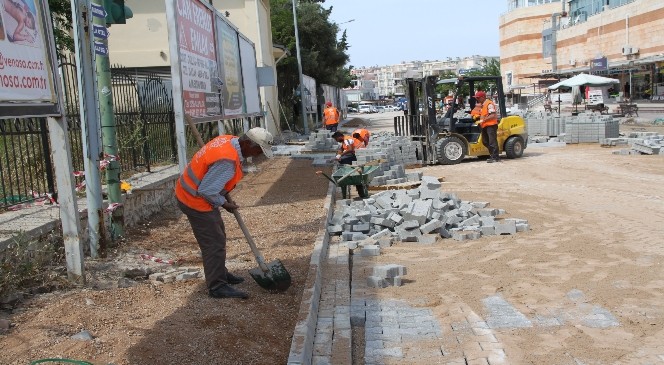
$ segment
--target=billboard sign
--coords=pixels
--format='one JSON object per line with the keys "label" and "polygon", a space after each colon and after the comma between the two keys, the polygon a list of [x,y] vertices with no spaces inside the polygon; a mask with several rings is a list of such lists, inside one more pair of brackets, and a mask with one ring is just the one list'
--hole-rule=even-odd
{"label": "billboard sign", "polygon": [[47,116],[57,116],[62,114],[58,102],[59,98],[54,77],[57,73],[57,67],[55,63],[55,48],[47,1],[27,0],[3,0],[0,7],[0,118]]}
{"label": "billboard sign", "polygon": [[218,91],[215,79],[219,75],[216,53],[213,17],[213,12],[197,0],[176,0],[176,13],[177,37],[182,87],[182,93],[185,114],[194,117],[198,117],[214,115],[221,115],[221,111]]}

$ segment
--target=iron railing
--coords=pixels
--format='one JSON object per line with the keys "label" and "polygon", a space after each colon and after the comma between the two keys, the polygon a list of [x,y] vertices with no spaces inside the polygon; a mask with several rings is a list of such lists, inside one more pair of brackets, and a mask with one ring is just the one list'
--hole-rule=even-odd
{"label": "iron railing", "polygon": [[[145,72],[116,66],[112,70],[112,84],[115,122],[122,176],[128,176],[134,171],[150,171],[154,165],[177,163],[177,149],[170,74],[166,73]],[[50,151],[49,136],[45,118],[0,120],[0,211],[22,204],[57,195]],[[61,60],[60,67],[65,103],[64,108],[68,125],[68,133],[74,171],[84,171],[84,156],[75,61],[66,58]],[[244,119],[198,124],[197,128],[206,141],[219,134],[220,127],[225,134],[242,135]],[[186,135],[189,156],[198,149],[196,141],[190,130]],[[256,117],[249,120],[249,127],[260,126],[262,118]],[[83,177],[78,177],[77,183],[82,182]]]}

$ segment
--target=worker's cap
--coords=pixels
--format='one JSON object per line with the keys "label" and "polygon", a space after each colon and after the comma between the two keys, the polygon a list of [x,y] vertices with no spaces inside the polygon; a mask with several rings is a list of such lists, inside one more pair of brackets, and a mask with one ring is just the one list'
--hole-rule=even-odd
{"label": "worker's cap", "polygon": [[484,91],[477,91],[474,95],[474,96],[476,99],[479,98],[486,98],[486,92]]}
{"label": "worker's cap", "polygon": [[264,154],[267,158],[271,158],[274,156],[272,151],[271,146],[273,142],[273,138],[272,134],[265,129],[260,127],[256,127],[251,129],[245,133],[247,137],[260,146]]}
{"label": "worker's cap", "polygon": [[332,107],[332,103],[329,101],[327,101],[326,104],[326,106],[330,107],[331,105]]}

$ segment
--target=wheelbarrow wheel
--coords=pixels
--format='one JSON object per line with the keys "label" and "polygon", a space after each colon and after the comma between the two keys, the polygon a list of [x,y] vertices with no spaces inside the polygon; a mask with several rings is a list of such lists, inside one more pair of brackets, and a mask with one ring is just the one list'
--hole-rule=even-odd
{"label": "wheelbarrow wheel", "polygon": [[365,184],[361,185],[358,185],[358,188],[361,187],[360,191],[358,191],[359,196],[364,199],[369,197],[368,188],[369,187]]}

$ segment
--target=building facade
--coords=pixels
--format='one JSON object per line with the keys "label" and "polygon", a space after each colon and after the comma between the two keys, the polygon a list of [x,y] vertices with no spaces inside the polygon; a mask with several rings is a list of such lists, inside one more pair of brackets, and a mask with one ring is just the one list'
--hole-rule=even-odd
{"label": "building facade", "polygon": [[570,0],[565,2],[540,3],[522,7],[514,6],[500,18],[500,60],[506,88],[522,85],[533,85],[544,86],[563,78],[584,72],[620,79],[621,85],[615,92],[632,99],[664,100],[664,0]]}
{"label": "building facade", "polygon": [[499,58],[494,56],[486,56],[475,55],[467,57],[458,57],[454,58],[450,57],[444,60],[409,61],[394,65],[367,67],[363,67],[351,70],[351,74],[357,78],[354,85],[354,89],[361,89],[362,100],[374,100],[404,96],[406,92],[405,80],[410,78],[417,79],[429,76],[451,74],[461,75],[466,72],[481,68],[484,64],[490,60]]}
{"label": "building facade", "polygon": [[[111,62],[126,67],[136,68],[157,69],[161,68],[170,70],[168,34],[166,20],[166,7],[164,1],[125,0],[125,3],[132,9],[134,16],[124,24],[110,27],[109,47]],[[238,28],[241,33],[254,43],[256,54],[257,67],[269,67],[273,69],[273,76],[276,81],[276,59],[284,53],[283,49],[274,46],[272,40],[269,0],[215,0],[211,3],[216,9],[226,14],[230,22]],[[278,92],[276,86],[260,87],[261,99],[266,121],[265,125],[273,134],[279,122],[279,112],[270,113],[269,109],[278,110]]]}

